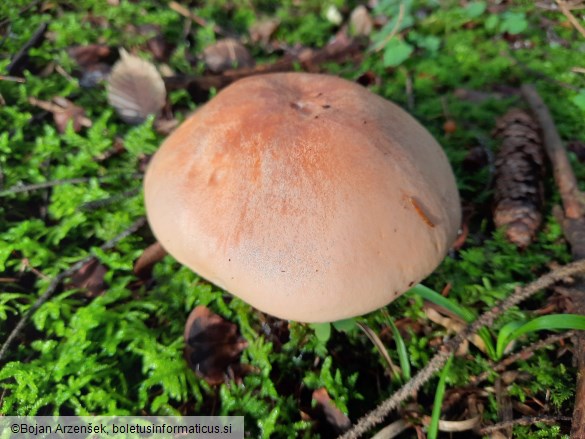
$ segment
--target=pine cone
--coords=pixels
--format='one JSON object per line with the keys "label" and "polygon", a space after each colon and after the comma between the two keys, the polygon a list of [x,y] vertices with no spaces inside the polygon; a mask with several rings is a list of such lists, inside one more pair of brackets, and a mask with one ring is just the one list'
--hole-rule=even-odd
{"label": "pine cone", "polygon": [[493,134],[495,138],[501,139],[502,145],[496,157],[495,163],[496,171],[495,176],[494,199],[495,203],[494,214],[494,220],[496,227],[505,227],[507,239],[520,248],[526,248],[532,241],[542,222],[544,163],[543,148],[538,126],[526,112],[518,109],[511,109],[502,117],[497,120],[495,130]]}

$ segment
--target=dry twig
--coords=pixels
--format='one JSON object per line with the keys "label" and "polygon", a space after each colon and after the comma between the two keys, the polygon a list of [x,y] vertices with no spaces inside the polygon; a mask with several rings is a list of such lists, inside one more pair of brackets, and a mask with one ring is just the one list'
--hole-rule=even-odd
{"label": "dry twig", "polygon": [[[50,283],[45,291],[35,302],[23,316],[9,335],[0,349],[0,362],[3,361],[9,348],[30,318],[43,304],[49,300],[63,280],[75,273],[86,264],[94,259],[95,255],[91,255],[82,259],[57,275]],[[141,217],[125,230],[111,240],[103,244],[100,248],[103,251],[111,249],[119,242],[132,234],[142,227],[146,222],[146,217]]]}
{"label": "dry twig", "polygon": [[522,288],[517,288],[514,293],[483,314],[475,321],[454,337],[446,342],[441,350],[434,355],[424,368],[419,371],[414,377],[389,398],[372,411],[360,419],[350,430],[340,437],[340,439],[357,439],[383,421],[385,417],[414,392],[418,390],[438,371],[442,368],[451,354],[456,351],[459,346],[463,341],[482,327],[492,325],[494,321],[506,311],[539,291],[550,286],[555,283],[570,276],[585,272],[585,259],[558,268],[544,275]]}
{"label": "dry twig", "polygon": [[41,44],[44,39],[49,24],[46,22],[42,22],[29,39],[15,55],[10,63],[6,68],[6,70],[10,76],[21,76],[28,58],[28,53],[30,49],[36,47]]}
{"label": "dry twig", "polygon": [[554,177],[560,192],[566,217],[568,218],[575,219],[582,217],[584,213],[583,206],[580,201],[582,197],[578,189],[577,182],[568,159],[566,152],[551,115],[548,109],[532,85],[523,85],[521,89],[524,98],[529,105],[542,130],[545,149],[550,160],[553,166]]}
{"label": "dry twig", "polygon": [[[70,184],[76,184],[87,183],[94,179],[102,181],[114,178],[119,178],[121,174],[114,174],[100,177],[84,177],[60,180],[56,180],[33,184],[23,185],[25,184],[19,184],[11,187],[4,190],[0,191],[0,197],[26,192],[28,192],[45,189],[61,185]],[[129,176],[132,178],[142,178],[144,174],[138,173]]]}
{"label": "dry twig", "polygon": [[558,417],[550,416],[539,416],[535,417],[525,417],[517,419],[510,421],[503,422],[480,429],[480,434],[487,435],[496,431],[509,428],[514,426],[519,425],[529,426],[539,422],[550,424],[558,423],[560,421],[570,421],[571,418],[562,416]]}
{"label": "dry twig", "polygon": [[585,37],[585,28],[581,25],[577,19],[572,13],[566,2],[563,0],[556,0],[557,3],[561,11],[569,21],[582,36]]}
{"label": "dry twig", "polygon": [[[199,25],[199,26],[204,27],[208,26],[208,22],[204,19],[198,16],[193,13],[186,7],[182,5],[175,1],[171,1],[168,6],[173,10],[186,18],[187,18]],[[218,26],[214,24],[212,30],[217,34],[223,36],[227,35],[223,29]]]}
{"label": "dry twig", "polygon": [[[521,90],[524,97],[538,121],[543,132],[545,149],[553,167],[555,181],[561,195],[565,217],[562,223],[564,234],[571,247],[573,259],[579,261],[585,260],[585,210],[583,200],[583,194],[578,190],[577,182],[561,139],[548,109],[532,85],[524,85]],[[580,439],[585,437],[585,335],[582,331],[576,335],[575,352],[578,368],[575,401],[571,431],[571,439]],[[572,288],[570,312],[585,315],[585,279],[581,276]]]}

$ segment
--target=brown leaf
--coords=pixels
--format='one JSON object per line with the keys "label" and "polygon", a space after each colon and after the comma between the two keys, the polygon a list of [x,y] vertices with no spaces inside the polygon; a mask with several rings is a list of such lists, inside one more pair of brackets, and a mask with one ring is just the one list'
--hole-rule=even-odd
{"label": "brown leaf", "polygon": [[107,287],[104,280],[104,277],[107,272],[107,268],[96,259],[93,259],[78,270],[71,278],[70,286],[76,288],[85,289],[87,297],[96,297],[104,293]]}
{"label": "brown leaf", "polygon": [[155,264],[160,261],[168,254],[160,244],[159,242],[155,242],[155,243],[146,248],[136,262],[134,268],[134,272],[138,277],[142,279],[146,279],[151,276],[152,270]]}
{"label": "brown leaf", "polygon": [[162,62],[167,62],[174,48],[173,46],[166,41],[161,31],[160,27],[152,24],[148,24],[144,25],[138,26],[137,30],[139,35],[150,36],[150,37],[146,44],[147,49],[151,52],[156,60]]}
{"label": "brown leaf", "polygon": [[209,70],[215,73],[220,73],[231,69],[238,68],[253,67],[255,63],[247,49],[237,40],[230,38],[226,38],[218,41],[214,44],[206,48],[203,52],[203,58]]}
{"label": "brown leaf", "polygon": [[107,85],[108,101],[117,111],[121,119],[130,124],[140,124],[151,114],[158,115],[166,103],[166,90],[162,77],[153,64],[136,56],[128,54],[123,48],[120,52],[121,60],[114,65]]}
{"label": "brown leaf", "polygon": [[520,109],[512,109],[497,121],[494,136],[501,140],[502,145],[495,159],[494,220],[496,227],[505,227],[508,240],[521,248],[527,247],[532,241],[542,221],[544,162],[543,148],[538,127],[529,115]]}
{"label": "brown leaf", "polygon": [[237,362],[240,354],[247,346],[247,342],[237,334],[237,326],[227,321],[204,306],[197,306],[190,314],[186,323],[184,336],[186,341],[185,356],[191,368],[199,373],[209,383],[213,385],[223,383],[229,366]]}
{"label": "brown leaf", "polygon": [[367,9],[364,5],[358,5],[352,12],[350,16],[350,31],[352,35],[357,36],[369,36],[372,31],[374,23]]}
{"label": "brown leaf", "polygon": [[109,46],[98,44],[89,44],[91,45],[78,46],[74,46],[68,49],[68,54],[76,61],[78,65],[84,69],[87,69],[100,63],[107,63],[114,55]]}
{"label": "brown leaf", "polygon": [[259,43],[263,45],[268,45],[272,36],[280,24],[280,20],[277,18],[269,18],[267,19],[261,20],[254,23],[249,29],[250,39],[251,43]]}
{"label": "brown leaf", "polygon": [[317,403],[317,407],[324,415],[328,423],[335,428],[338,432],[344,432],[351,426],[351,422],[349,418],[336,407],[333,401],[332,401],[325,388],[321,388],[313,391],[312,397]]}
{"label": "brown leaf", "polygon": [[29,103],[52,113],[56,127],[60,133],[64,133],[69,122],[73,120],[73,128],[75,132],[79,132],[82,127],[91,127],[93,122],[85,116],[85,110],[62,97],[56,97],[49,101],[45,101],[39,100],[33,97],[29,97]]}

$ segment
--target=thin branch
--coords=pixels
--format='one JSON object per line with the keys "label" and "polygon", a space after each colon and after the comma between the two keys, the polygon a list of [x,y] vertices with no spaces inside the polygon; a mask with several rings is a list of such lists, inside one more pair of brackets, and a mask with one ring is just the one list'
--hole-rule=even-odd
{"label": "thin branch", "polygon": [[537,416],[533,417],[525,417],[517,419],[510,421],[503,422],[493,425],[482,428],[479,432],[480,434],[485,435],[492,433],[496,431],[508,428],[519,425],[528,426],[532,425],[538,422],[550,424],[555,424],[561,421],[569,421],[572,419],[569,417],[561,416],[557,417],[553,416]]}
{"label": "thin branch", "polygon": [[585,38],[585,28],[581,25],[577,19],[572,13],[566,2],[562,0],[556,0],[556,4],[557,3],[561,11],[577,31]]}
{"label": "thin branch", "polygon": [[[0,191],[0,197],[4,197],[10,195],[27,192],[45,189],[61,185],[70,184],[76,184],[87,183],[94,179],[98,181],[102,181],[120,177],[120,173],[115,175],[110,175],[99,177],[89,177],[66,179],[49,181],[41,183],[24,185],[25,184],[18,184],[7,189]],[[136,173],[129,176],[132,178],[142,178],[144,174]]]}
{"label": "thin branch", "polygon": [[10,63],[6,68],[6,70],[10,76],[20,76],[27,59],[29,50],[34,47],[36,47],[41,44],[45,37],[45,34],[48,28],[49,22],[42,22],[37,28],[29,39],[15,55]]}
{"label": "thin branch", "polygon": [[389,398],[372,411],[360,419],[350,430],[340,437],[340,439],[357,439],[383,421],[385,417],[414,392],[418,391],[434,374],[442,368],[451,354],[456,351],[460,344],[467,338],[483,326],[491,326],[496,319],[509,309],[539,291],[550,286],[555,283],[568,277],[585,272],[585,259],[558,268],[542,276],[523,288],[517,288],[513,294],[483,314],[475,321],[454,337],[446,342],[440,351],[435,354],[426,366],[422,369],[408,382]]}
{"label": "thin branch", "polygon": [[[57,275],[50,283],[45,291],[21,318],[0,349],[0,362],[2,362],[10,346],[24,327],[30,318],[45,302],[49,300],[63,280],[75,273],[86,264],[96,257],[93,255],[89,255],[71,266]],[[141,217],[125,230],[111,240],[103,244],[100,248],[103,252],[114,247],[122,240],[134,233],[146,223],[146,217]]]}
{"label": "thin branch", "polygon": [[79,208],[82,211],[89,211],[98,209],[114,204],[124,201],[139,194],[142,189],[141,187],[137,187],[112,196],[107,198],[100,199],[87,202],[81,205]]}
{"label": "thin branch", "polygon": [[579,191],[576,179],[569,162],[567,154],[548,108],[538,94],[533,85],[526,84],[520,87],[524,98],[529,105],[540,126],[543,133],[545,148],[548,156],[553,165],[554,176],[561,196],[566,218],[575,219],[582,217],[585,212],[580,201],[581,195]]}
{"label": "thin branch", "polygon": [[[202,27],[207,27],[209,23],[204,19],[198,16],[193,13],[186,7],[182,5],[175,1],[171,1],[169,4],[170,8],[184,17],[189,19],[197,24]],[[226,32],[218,26],[214,24],[212,29],[217,35],[225,36]]]}
{"label": "thin branch", "polygon": [[21,83],[25,83],[26,81],[26,79],[21,77],[9,76],[0,75],[0,81],[8,81]]}
{"label": "thin branch", "polygon": [[[541,125],[547,154],[553,166],[555,182],[561,195],[564,211],[564,216],[561,220],[564,234],[571,248],[573,260],[585,260],[585,207],[583,194],[579,191],[576,178],[568,159],[568,156],[549,111],[533,86],[524,84],[522,91],[524,97]],[[570,437],[574,439],[579,439],[585,437],[585,335],[582,331],[576,334],[574,354],[578,368],[576,384],[575,399]],[[573,286],[570,298],[571,302],[568,311],[581,315],[585,315],[585,280],[581,275]]]}

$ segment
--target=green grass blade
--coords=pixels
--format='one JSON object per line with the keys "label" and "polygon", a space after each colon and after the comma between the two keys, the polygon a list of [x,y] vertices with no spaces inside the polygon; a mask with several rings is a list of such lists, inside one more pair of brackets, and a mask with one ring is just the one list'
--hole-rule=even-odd
{"label": "green grass blade", "polygon": [[403,378],[405,382],[411,379],[411,371],[407,348],[403,338],[394,323],[391,317],[386,313],[386,316],[392,331],[396,346]]}
{"label": "green grass blade", "polygon": [[521,322],[511,322],[503,327],[498,336],[497,352],[500,359],[503,354],[503,351],[508,344],[519,337],[528,333],[543,330],[571,329],[580,330],[585,330],[585,316],[570,314],[554,314],[537,317],[525,323]]}
{"label": "green grass blade", "polygon": [[451,355],[445,365],[441,372],[435,395],[432,413],[431,420],[429,427],[427,438],[430,439],[436,439],[438,434],[439,420],[440,419],[442,402],[444,397],[446,385],[446,378],[450,368],[453,359],[453,355]]}
{"label": "green grass blade", "polygon": [[446,309],[461,318],[468,323],[474,321],[476,317],[473,313],[451,300],[441,295],[437,292],[421,284],[418,284],[410,289],[406,294],[416,294],[424,299],[436,304]]}
{"label": "green grass blade", "polygon": [[525,323],[521,321],[515,321],[508,323],[501,328],[498,334],[496,348],[496,359],[501,359],[503,355],[504,351],[507,346],[513,339],[510,338],[510,335]]}

